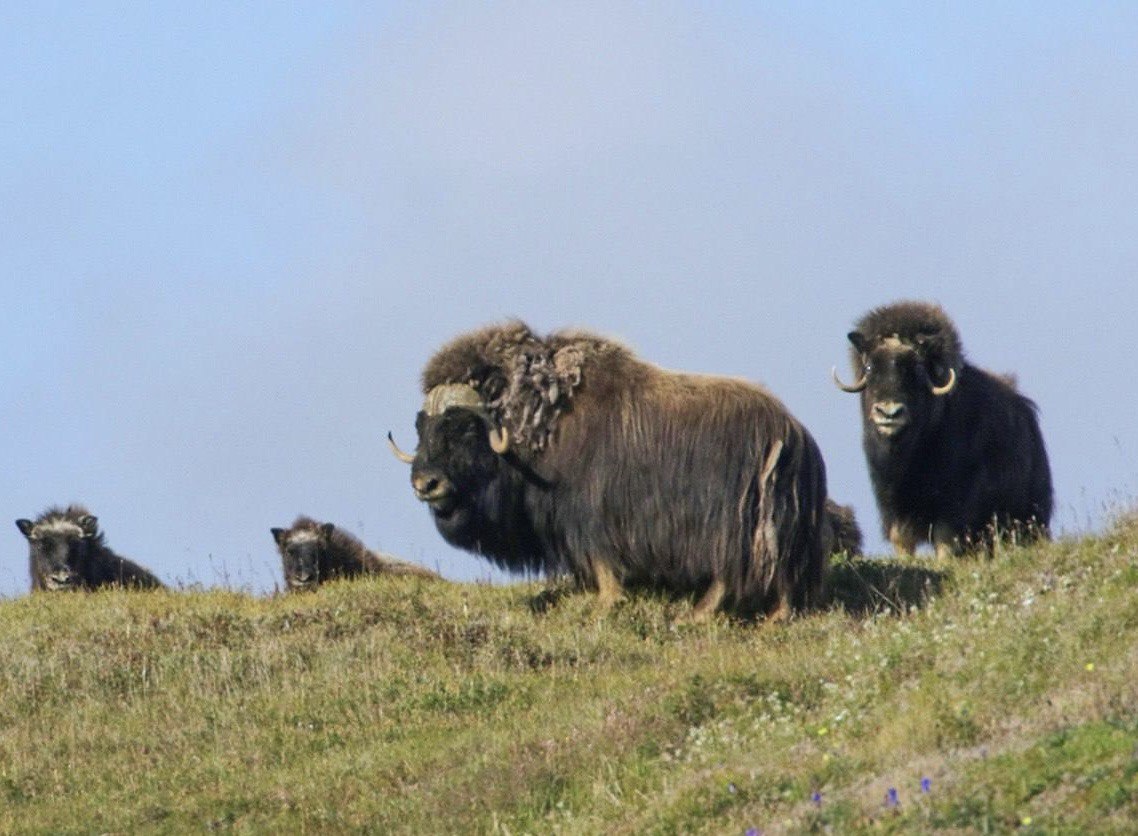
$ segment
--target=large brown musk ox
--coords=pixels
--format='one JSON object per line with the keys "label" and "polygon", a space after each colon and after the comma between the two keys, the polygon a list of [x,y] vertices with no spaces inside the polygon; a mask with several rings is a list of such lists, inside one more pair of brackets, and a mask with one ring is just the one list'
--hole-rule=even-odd
{"label": "large brown musk ox", "polygon": [[767,390],[740,380],[665,371],[642,361],[619,343],[581,331],[561,331],[542,339],[518,321],[463,334],[439,350],[427,364],[422,379],[426,402],[416,421],[419,443],[415,455],[395,453],[411,464],[414,493],[429,506],[438,530],[450,544],[479,554],[509,571],[567,573],[598,592],[607,607],[629,586],[656,587],[682,594],[703,593],[692,617],[703,618],[724,605],[741,614],[781,614],[816,603],[822,590],[826,553],[839,534],[826,515],[826,483],[823,459],[809,432]]}
{"label": "large brown musk ox", "polygon": [[281,556],[283,572],[287,588],[292,591],[311,589],[330,580],[368,575],[409,575],[436,580],[440,579],[436,573],[428,569],[373,552],[355,537],[332,523],[316,521],[306,516],[299,516],[289,528],[270,528],[271,533]]}
{"label": "large brown musk ox", "polygon": [[34,520],[18,519],[15,524],[29,542],[29,566],[33,591],[52,591],[90,589],[106,586],[120,586],[138,588],[160,588],[164,585],[150,572],[131,561],[116,554],[106,545],[96,517],[83,506],[74,504],[64,508],[50,508]]}
{"label": "large brown musk ox", "polygon": [[920,542],[930,542],[941,557],[977,548],[992,549],[997,538],[1012,537],[1021,542],[1047,536],[1052,507],[1051,473],[1034,403],[1017,391],[1015,379],[979,369],[966,360],[957,329],[939,305],[904,301],[874,309],[861,318],[848,336],[856,382],[850,385],[834,380],[846,392],[860,392],[864,450],[885,533],[897,553],[911,553]]}

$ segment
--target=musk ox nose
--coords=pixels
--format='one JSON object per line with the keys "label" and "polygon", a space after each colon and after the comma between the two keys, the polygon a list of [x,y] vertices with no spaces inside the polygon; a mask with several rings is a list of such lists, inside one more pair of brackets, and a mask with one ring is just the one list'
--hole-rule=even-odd
{"label": "musk ox nose", "polygon": [[47,584],[50,589],[62,589],[69,588],[74,585],[74,578],[73,573],[66,571],[59,571],[51,573],[47,577]]}
{"label": "musk ox nose", "polygon": [[452,493],[452,486],[449,480],[441,474],[428,472],[412,474],[412,486],[418,498],[423,501],[430,502],[447,496]]}
{"label": "musk ox nose", "polygon": [[906,409],[904,403],[894,402],[877,402],[873,404],[873,417],[875,420],[896,421],[904,416]]}
{"label": "musk ox nose", "polygon": [[872,407],[871,414],[872,423],[879,434],[886,437],[890,437],[903,431],[909,422],[908,412],[904,404],[897,402],[875,402]]}

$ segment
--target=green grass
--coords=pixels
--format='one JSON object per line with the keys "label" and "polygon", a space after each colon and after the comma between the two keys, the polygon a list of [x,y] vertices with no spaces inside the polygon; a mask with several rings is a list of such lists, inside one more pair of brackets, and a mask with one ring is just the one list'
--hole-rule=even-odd
{"label": "green grass", "polygon": [[1138,526],[1121,525],[1100,537],[1005,551],[995,558],[842,561],[832,572],[833,605],[783,625],[743,624],[722,618],[701,626],[673,626],[691,603],[638,595],[602,616],[586,594],[541,595],[542,583],[500,587],[424,583],[412,577],[337,583],[312,594],[259,599],[225,591],[35,595],[0,603],[0,832],[133,833],[216,830],[243,832],[728,833],[761,832],[1128,832],[1138,820]]}

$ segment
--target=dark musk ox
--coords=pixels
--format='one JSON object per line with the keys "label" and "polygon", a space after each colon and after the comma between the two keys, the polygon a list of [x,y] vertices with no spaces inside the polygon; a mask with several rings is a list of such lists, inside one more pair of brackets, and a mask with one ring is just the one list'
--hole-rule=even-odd
{"label": "dark musk ox", "polygon": [[1051,475],[1034,403],[1019,393],[1013,378],[992,374],[966,361],[957,329],[939,306],[917,302],[900,302],[867,312],[848,335],[856,382],[846,386],[835,376],[835,382],[846,392],[860,392],[863,427],[863,445],[885,534],[899,553],[911,553],[921,541],[931,542],[940,557],[980,547],[991,550],[997,537],[1011,537],[1020,542],[1047,536],[1052,507]]}
{"label": "dark musk ox", "polygon": [[518,572],[568,573],[599,593],[603,607],[611,605],[626,587],[655,587],[681,594],[703,593],[691,617],[701,620],[724,605],[741,614],[782,614],[817,602],[822,589],[827,549],[839,533],[827,523],[824,461],[809,432],[766,389],[740,380],[665,371],[640,360],[620,344],[585,332],[563,331],[542,339],[518,321],[463,334],[439,350],[425,367],[422,380],[426,401],[417,418],[418,448],[414,456],[394,451],[412,465],[411,482],[418,498],[428,504],[439,532],[453,545],[480,554],[502,568]]}
{"label": "dark musk ox", "polygon": [[288,589],[294,591],[314,588],[319,584],[339,578],[354,577],[367,574],[408,575],[437,580],[441,577],[426,568],[394,559],[369,550],[354,536],[331,523],[319,522],[305,516],[299,516],[288,529],[272,528],[271,532],[281,557],[284,576]]}
{"label": "dark musk ox", "polygon": [[106,545],[96,517],[81,505],[71,505],[65,509],[50,508],[34,520],[18,519],[15,524],[28,541],[32,590],[50,591],[88,589],[114,585],[137,588],[160,588],[164,585],[150,572],[129,560],[116,554]]}
{"label": "dark musk ox", "polygon": [[825,507],[824,533],[825,553],[830,554],[842,552],[849,556],[858,556],[862,554],[863,536],[851,506],[841,505],[828,498]]}

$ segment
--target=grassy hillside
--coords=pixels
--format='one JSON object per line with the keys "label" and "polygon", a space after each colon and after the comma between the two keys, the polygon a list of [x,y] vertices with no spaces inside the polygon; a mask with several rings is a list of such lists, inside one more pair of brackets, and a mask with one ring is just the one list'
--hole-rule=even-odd
{"label": "grassy hillside", "polygon": [[289,831],[643,833],[848,832],[1005,831],[1044,832],[1125,831],[1138,821],[1138,525],[1095,538],[1004,552],[995,560],[853,561],[835,568],[834,606],[778,627],[730,623],[672,627],[686,604],[641,596],[600,617],[587,595],[538,595],[544,586],[431,585],[410,578],[337,584],[314,594],[260,600],[227,592],[38,595],[0,603],[0,832]]}

